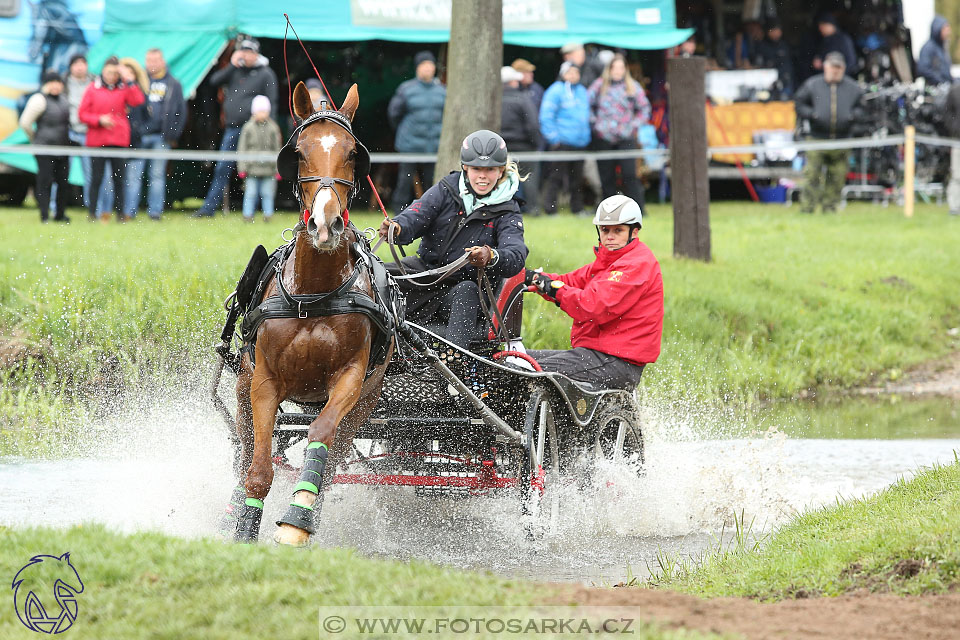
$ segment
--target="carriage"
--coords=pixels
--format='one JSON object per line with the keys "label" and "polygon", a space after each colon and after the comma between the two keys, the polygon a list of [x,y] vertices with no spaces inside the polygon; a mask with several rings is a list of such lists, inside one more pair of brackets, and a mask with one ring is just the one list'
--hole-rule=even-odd
{"label": "carriage", "polygon": [[[489,309],[488,336],[464,349],[444,339],[443,327],[406,322],[411,334],[400,342],[386,370],[378,404],[354,437],[354,443],[332,475],[332,484],[412,487],[418,496],[461,497],[513,492],[523,512],[534,517],[541,531],[558,516],[558,501],[549,499],[552,487],[579,464],[584,469],[599,459],[640,467],[644,454],[639,409],[633,393],[618,389],[596,389],[560,374],[540,371],[535,361],[514,349],[521,342],[522,296],[525,291],[522,273],[501,282],[496,293],[491,290],[483,306]],[[288,457],[288,451],[307,437],[307,426],[316,418],[320,407],[285,403],[278,412],[273,433],[273,466],[294,475],[299,473]],[[220,355],[211,393],[233,436],[234,419],[216,391],[224,363]],[[420,342],[419,350],[409,342]]]}
{"label": "carriage", "polygon": [[[370,155],[351,127],[360,100],[354,84],[339,109],[315,108],[303,82],[292,92],[292,110],[301,121],[277,157],[278,172],[292,183],[303,214],[288,243],[269,255],[259,246],[225,306],[228,314],[216,352],[219,360],[210,391],[214,403],[227,422],[236,452],[234,467],[238,480],[221,528],[243,542],[257,541],[266,497],[278,468],[300,474],[293,498],[278,525],[274,541],[297,546],[306,544],[314,531],[325,488],[335,484],[409,486],[422,495],[458,495],[515,491],[524,509],[541,522],[543,500],[566,467],[585,456],[642,462],[643,448],[636,402],[627,391],[586,388],[559,374],[545,373],[522,349],[520,334],[524,280],[522,272],[492,286],[482,266],[476,266],[481,306],[490,333],[467,350],[457,346],[437,327],[415,325],[406,318],[398,280],[409,275],[390,276],[366,236],[349,222],[349,211],[362,176],[369,178]],[[233,417],[217,391],[225,366],[237,374],[237,415]],[[306,439],[302,468],[294,470],[287,455],[293,445]],[[443,277],[466,264],[467,255],[450,264],[418,275]],[[238,355],[232,352],[236,326],[241,317]],[[550,517],[556,516],[557,500],[551,500]]]}

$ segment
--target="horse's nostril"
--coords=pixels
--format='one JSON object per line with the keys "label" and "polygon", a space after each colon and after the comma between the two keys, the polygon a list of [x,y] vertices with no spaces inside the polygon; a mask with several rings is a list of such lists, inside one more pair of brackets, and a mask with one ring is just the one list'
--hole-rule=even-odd
{"label": "horse's nostril", "polygon": [[315,233],[317,230],[317,225],[313,217],[310,217],[307,222],[307,231],[310,233]]}
{"label": "horse's nostril", "polygon": [[342,218],[338,216],[330,225],[331,230],[336,234],[342,234],[345,228],[345,224]]}

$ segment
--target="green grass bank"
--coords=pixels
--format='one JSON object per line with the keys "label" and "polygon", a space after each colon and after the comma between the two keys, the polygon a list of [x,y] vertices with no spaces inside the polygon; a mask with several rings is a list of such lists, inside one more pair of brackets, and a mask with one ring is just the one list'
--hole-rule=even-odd
{"label": "green grass bank", "polygon": [[949,592],[960,586],[960,462],[927,468],[909,481],[902,479],[871,498],[837,500],[837,504],[807,512],[776,531],[768,540],[748,542],[749,530],[737,536],[737,543],[696,560],[660,559],[662,575],[651,584],[704,597],[739,596],[763,599],[832,596],[859,589],[905,595]]}
{"label": "green grass bank", "polygon": [[[0,528],[0,565],[5,576],[13,577],[35,554],[60,555],[66,551],[85,588],[78,597],[78,618],[64,638],[125,638],[230,640],[245,638],[387,637],[346,631],[336,636],[321,632],[320,608],[333,609],[349,619],[349,607],[370,607],[370,617],[397,615],[374,607],[403,607],[410,611],[406,616],[490,616],[485,607],[526,607],[556,598],[555,587],[444,568],[417,561],[401,562],[364,558],[348,550],[312,549],[306,551],[263,545],[247,547],[208,540],[186,540],[150,533],[122,535],[96,525],[61,530],[45,528],[17,529]],[[15,614],[12,593],[0,610],[0,637],[5,639],[36,638],[37,634],[23,626]],[[667,630],[637,621],[630,636],[644,640],[673,640],[712,637],[691,632]],[[42,584],[37,590],[42,601],[52,602],[53,585]],[[456,637],[456,634],[435,634],[439,637]],[[411,607],[439,607],[416,611]],[[512,609],[519,616],[525,609]],[[59,609],[53,601],[51,612]]]}
{"label": "green grass bank", "polygon": [[[921,204],[914,219],[905,219],[899,209],[855,204],[837,216],[804,216],[795,208],[747,203],[716,203],[711,207],[713,262],[707,263],[672,258],[673,223],[670,206],[650,205],[641,236],[660,259],[664,276],[666,304],[662,356],[645,374],[641,390],[654,401],[749,403],[759,399],[781,399],[846,388],[876,378],[897,378],[904,368],[947,353],[958,345],[948,329],[960,326],[960,220],[947,216],[945,208]],[[271,224],[244,225],[237,216],[197,221],[175,212],[156,225],[142,216],[128,225],[88,224],[78,209],[72,225],[41,225],[33,209],[0,209],[0,336],[4,336],[4,365],[0,370],[0,451],[17,453],[40,436],[70,437],[63,415],[70,411],[88,414],[104,410],[101,398],[175,379],[198,384],[208,368],[223,316],[222,301],[233,288],[256,243],[272,249],[281,243],[280,230],[295,223],[294,214],[279,214]],[[528,265],[568,271],[591,260],[595,234],[587,219],[562,216],[527,219]],[[524,338],[528,347],[561,348],[568,346],[569,317],[533,295],[526,298]],[[378,225],[378,214],[353,213],[359,227]]]}

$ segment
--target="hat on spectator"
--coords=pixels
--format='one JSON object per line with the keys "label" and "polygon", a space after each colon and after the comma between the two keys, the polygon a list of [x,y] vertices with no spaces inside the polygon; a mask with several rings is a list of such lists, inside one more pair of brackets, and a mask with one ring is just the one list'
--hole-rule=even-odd
{"label": "hat on spectator", "polygon": [[837,27],[837,22],[835,17],[831,13],[826,13],[821,15],[817,21],[817,24],[824,24],[822,23],[831,24]]}
{"label": "hat on spectator", "polygon": [[253,98],[251,105],[251,113],[264,112],[271,112],[271,103],[269,98],[264,95],[258,95]]}
{"label": "hat on spectator", "polygon": [[518,71],[523,72],[532,72],[536,70],[536,66],[529,61],[522,58],[518,58],[512,62],[511,67]]}
{"label": "hat on spectator", "polygon": [[579,42],[568,42],[561,47],[560,52],[563,54],[567,54],[572,53],[580,49],[583,49],[583,44]]}
{"label": "hat on spectator", "polygon": [[239,43],[237,48],[240,50],[250,50],[259,53],[260,49],[260,44],[256,39],[250,38],[243,38]]}
{"label": "hat on spectator", "polygon": [[580,71],[580,67],[571,61],[566,61],[561,64],[559,75],[562,78],[572,67]]}
{"label": "hat on spectator", "polygon": [[835,51],[833,51],[826,54],[824,58],[824,64],[828,64],[842,67],[846,68],[846,61],[842,53]]}
{"label": "hat on spectator", "polygon": [[322,84],[318,78],[311,77],[305,81],[305,85],[308,90],[315,89],[322,90],[323,88]]}
{"label": "hat on spectator", "polygon": [[769,17],[765,24],[765,29],[768,31],[776,29],[782,29],[782,23],[779,18],[775,17]]}
{"label": "hat on spectator", "polygon": [[501,82],[505,84],[514,81],[519,81],[523,79],[523,73],[510,66],[503,66],[500,71]]}
{"label": "hat on spectator", "polygon": [[436,64],[436,58],[433,53],[427,50],[417,52],[414,57],[414,65],[415,67],[419,66],[422,62],[428,61]]}
{"label": "hat on spectator", "polygon": [[41,84],[46,84],[50,82],[59,82],[63,83],[63,79],[61,75],[56,71],[52,69],[49,69],[43,73],[41,80]]}

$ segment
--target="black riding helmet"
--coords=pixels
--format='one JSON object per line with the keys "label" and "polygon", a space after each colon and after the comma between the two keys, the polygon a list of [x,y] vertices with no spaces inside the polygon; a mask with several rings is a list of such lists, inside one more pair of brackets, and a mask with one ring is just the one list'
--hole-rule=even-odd
{"label": "black riding helmet", "polygon": [[463,141],[460,151],[460,161],[463,166],[484,167],[498,167],[507,165],[508,153],[506,143],[500,135],[490,130],[478,130],[468,135]]}

